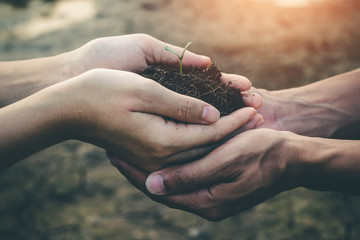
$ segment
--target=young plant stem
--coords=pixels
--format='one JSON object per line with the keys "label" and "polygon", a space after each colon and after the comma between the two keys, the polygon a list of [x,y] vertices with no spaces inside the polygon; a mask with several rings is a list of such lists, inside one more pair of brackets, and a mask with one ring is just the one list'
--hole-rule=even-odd
{"label": "young plant stem", "polygon": [[176,55],[179,59],[180,60],[179,64],[180,66],[180,75],[183,76],[183,72],[182,61],[184,57],[185,52],[187,49],[192,43],[193,42],[188,42],[184,48],[182,54],[180,55],[174,50],[169,47],[170,46],[165,46],[165,50],[169,51]]}

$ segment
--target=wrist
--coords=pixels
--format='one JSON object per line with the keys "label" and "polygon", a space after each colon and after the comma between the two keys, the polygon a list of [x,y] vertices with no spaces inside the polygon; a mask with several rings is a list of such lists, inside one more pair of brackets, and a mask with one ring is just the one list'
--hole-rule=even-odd
{"label": "wrist", "polygon": [[66,80],[72,77],[76,71],[72,65],[72,61],[74,61],[74,53],[70,52],[50,57],[29,60],[4,62],[0,63],[0,67],[2,72],[0,76],[0,107],[8,105],[27,97],[43,89]]}
{"label": "wrist", "polygon": [[303,185],[302,181],[306,173],[307,151],[307,142],[304,137],[287,131],[280,131],[282,144],[281,144],[277,155],[279,160],[282,161],[283,171],[281,182],[285,184],[284,188],[291,189],[299,187]]}
{"label": "wrist", "polygon": [[332,98],[328,93],[315,89],[310,85],[302,87],[277,91],[272,92],[272,93],[276,108],[276,114],[275,118],[281,130],[290,131],[301,135],[321,137],[330,137],[341,127],[349,123],[349,116],[341,108],[337,107]]}
{"label": "wrist", "polygon": [[299,134],[310,136],[331,137],[334,133],[355,123],[360,120],[360,115],[358,110],[360,106],[358,99],[360,86],[360,69],[354,71],[339,75],[301,87],[273,92],[273,94],[279,110],[276,114],[277,119],[283,127],[282,130],[287,130],[295,132]]}
{"label": "wrist", "polygon": [[63,111],[56,98],[48,89],[45,89],[24,99],[0,109],[0,121],[2,124],[0,131],[0,160],[0,168],[3,169],[10,166],[16,162],[34,153],[65,140],[62,112]]}
{"label": "wrist", "polygon": [[300,187],[312,188],[316,183],[315,179],[317,178],[318,174],[322,172],[325,167],[326,163],[333,152],[326,144],[327,139],[303,136],[290,132],[282,131],[283,141],[281,158],[285,161],[285,166],[283,176],[283,182],[287,185],[289,189]]}
{"label": "wrist", "polygon": [[323,191],[334,191],[360,194],[358,188],[354,188],[354,182],[360,181],[360,163],[358,160],[359,152],[359,143],[356,141],[350,141],[308,137],[295,135],[287,141],[289,149],[288,150],[292,155],[287,165],[286,172],[287,180],[291,183],[293,187],[303,187],[314,190]]}

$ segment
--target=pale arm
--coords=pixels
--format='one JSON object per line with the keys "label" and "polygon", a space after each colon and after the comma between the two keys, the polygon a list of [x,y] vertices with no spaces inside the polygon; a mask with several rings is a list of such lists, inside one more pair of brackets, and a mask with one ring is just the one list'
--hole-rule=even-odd
{"label": "pale arm", "polygon": [[[252,125],[262,121],[262,116],[256,114],[254,108],[245,108],[236,112],[230,116],[219,120],[219,112],[208,104],[196,99],[174,93],[151,80],[143,78],[134,73],[143,71],[150,64],[160,63],[165,64],[176,64],[178,60],[175,55],[164,50],[165,43],[143,34],[96,39],[71,52],[52,57],[15,62],[2,63],[0,71],[1,79],[1,106],[7,106],[0,109],[0,152],[1,166],[4,168],[37,151],[66,139],[75,139],[85,141],[101,147],[114,154],[127,157],[131,161],[144,169],[155,170],[174,162],[186,159],[184,154],[187,150],[203,146],[211,145],[233,132],[252,119]],[[204,68],[210,64],[210,58],[185,52],[184,67],[189,68],[196,66]],[[246,91],[251,87],[251,83],[245,77],[235,77],[242,91]],[[257,107],[261,106],[261,98],[256,101],[249,102],[249,106]],[[234,79],[234,76],[228,75],[223,78]],[[169,121],[168,118],[179,120],[180,122]],[[171,46],[178,52],[183,49]],[[199,124],[185,124],[184,122],[197,123]],[[206,126],[200,124],[212,124]]]}
{"label": "pale arm", "polygon": [[[255,117],[256,113],[254,108],[244,108],[218,120],[220,113],[207,103],[193,98],[175,93],[155,82],[130,72],[104,69],[95,69],[63,82],[44,89],[24,99],[0,109],[0,120],[2,124],[0,130],[0,167],[3,169],[35,152],[64,140],[73,139],[84,141],[101,147],[116,155],[123,156],[144,169],[155,170],[170,164],[174,161],[183,161],[184,159],[175,160],[171,157],[186,150],[215,143],[230,134]],[[183,121],[208,124],[210,125],[194,124],[187,124]],[[161,116],[168,116],[170,119],[165,119]],[[177,118],[179,122],[169,120]]]}
{"label": "pale arm", "polygon": [[70,58],[71,52],[59,55],[50,57],[19,61],[4,62],[0,62],[0,108],[15,102],[28,96],[42,89],[68,79],[72,77]]}
{"label": "pale arm", "polygon": [[28,156],[40,150],[55,144],[63,140],[66,128],[62,123],[65,117],[58,98],[56,93],[53,90],[49,91],[41,91],[29,97],[0,109],[0,120],[1,124],[0,131],[0,171],[10,166]]}
{"label": "pale arm", "polygon": [[[139,73],[152,64],[176,64],[178,60],[175,55],[164,50],[165,45],[169,45],[178,52],[182,51],[181,48],[165,43],[145,34],[128,35],[100,38],[91,41],[75,50],[54,56],[27,60],[6,62],[0,62],[0,108],[24,98],[44,88],[77,76],[87,71],[98,68],[115,69]],[[203,56],[197,55],[187,51],[184,60],[184,67],[189,68],[196,66],[203,68],[207,67],[211,62],[210,58]]]}

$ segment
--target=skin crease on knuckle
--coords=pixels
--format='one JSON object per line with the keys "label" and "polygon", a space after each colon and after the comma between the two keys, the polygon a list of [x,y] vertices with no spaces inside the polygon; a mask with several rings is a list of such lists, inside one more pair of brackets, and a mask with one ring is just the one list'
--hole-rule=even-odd
{"label": "skin crease on knuckle", "polygon": [[161,89],[159,89],[160,85],[154,81],[146,79],[138,78],[134,79],[137,83],[132,90],[132,97],[138,102],[132,107],[131,111],[149,112],[148,113],[156,112],[154,104],[156,104],[154,101],[154,94],[159,95],[161,95]]}
{"label": "skin crease on knuckle", "polygon": [[142,51],[145,55],[146,61],[148,65],[150,65],[156,62],[156,58],[155,49],[159,47],[158,44],[158,40],[149,35],[141,33],[142,34],[138,34],[134,35],[137,45],[140,46],[140,47]]}
{"label": "skin crease on knuckle", "polygon": [[181,119],[185,121],[190,121],[191,119],[191,115],[194,109],[194,105],[190,98],[186,98],[186,100],[184,101],[179,101],[178,104],[178,115],[179,119]]}
{"label": "skin crease on knuckle", "polygon": [[[183,169],[180,168],[180,169],[175,170],[174,177],[174,179],[177,179],[173,182],[175,182],[175,186],[183,186],[185,187],[193,184],[197,181],[195,181],[195,176],[191,171],[187,171]],[[166,184],[165,180],[164,183],[165,184]]]}

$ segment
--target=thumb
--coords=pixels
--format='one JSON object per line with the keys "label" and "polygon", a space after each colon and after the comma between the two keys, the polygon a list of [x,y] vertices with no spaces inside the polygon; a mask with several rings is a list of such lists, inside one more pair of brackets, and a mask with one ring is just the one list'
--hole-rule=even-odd
{"label": "thumb", "polygon": [[224,156],[220,156],[225,152],[228,156],[230,152],[221,150],[226,143],[200,160],[192,162],[182,165],[169,167],[150,174],[146,180],[146,187],[149,192],[154,195],[171,195],[175,194],[188,193],[211,186],[231,181],[234,176],[232,166],[222,163]]}
{"label": "thumb", "polygon": [[137,110],[142,112],[153,113],[170,118],[178,120],[183,122],[208,124],[215,123],[220,117],[220,113],[217,109],[205,102],[195,98],[179,94],[168,89],[157,83],[155,84],[151,84],[151,89],[147,85],[147,91],[142,94],[142,106]]}

